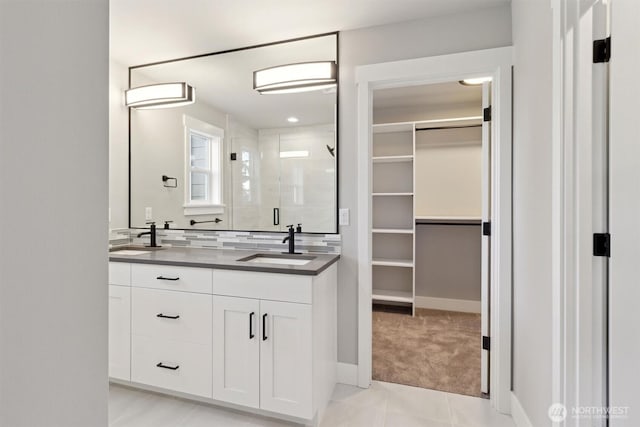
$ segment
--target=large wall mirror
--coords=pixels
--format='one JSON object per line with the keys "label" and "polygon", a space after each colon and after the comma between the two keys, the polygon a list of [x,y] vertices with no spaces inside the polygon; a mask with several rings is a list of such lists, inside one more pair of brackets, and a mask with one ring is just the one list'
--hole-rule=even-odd
{"label": "large wall mirror", "polygon": [[130,67],[130,88],[172,82],[185,82],[195,90],[195,102],[184,106],[156,109],[130,109],[130,228],[143,228],[150,219],[162,227],[165,221],[172,221],[171,228],[208,230],[285,231],[288,224],[302,224],[303,233],[337,233],[337,86],[299,93],[261,94],[254,89],[254,71],[289,64],[322,61],[337,61],[338,33],[323,35],[134,67]]}

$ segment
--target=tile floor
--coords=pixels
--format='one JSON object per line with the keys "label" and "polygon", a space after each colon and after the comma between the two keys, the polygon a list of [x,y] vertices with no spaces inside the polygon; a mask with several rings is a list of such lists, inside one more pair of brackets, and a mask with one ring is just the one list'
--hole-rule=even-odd
{"label": "tile floor", "polygon": [[[389,383],[374,381],[371,387],[366,390],[340,384],[336,386],[332,399],[322,420],[321,427],[483,427],[515,427],[513,420],[492,410],[488,400],[477,398]],[[290,423],[246,414],[213,406],[128,388],[112,384],[110,388],[109,409],[109,427],[258,427],[295,426]]]}

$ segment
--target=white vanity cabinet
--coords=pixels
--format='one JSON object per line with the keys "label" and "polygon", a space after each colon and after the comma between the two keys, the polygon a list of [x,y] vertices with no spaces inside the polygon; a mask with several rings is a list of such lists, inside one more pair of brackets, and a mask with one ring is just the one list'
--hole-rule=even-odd
{"label": "white vanity cabinet", "polygon": [[214,370],[214,399],[304,418],[310,418],[312,414],[312,338],[311,305],[304,304],[215,296],[214,301],[214,319],[213,340],[216,347],[213,360]]}
{"label": "white vanity cabinet", "polygon": [[212,319],[211,269],[157,265],[131,264],[132,285],[131,310],[131,381],[204,397],[212,397],[211,383]]}
{"label": "white vanity cabinet", "polygon": [[328,401],[336,380],[336,279],[337,268],[335,265],[317,276],[307,276],[244,271],[214,270],[213,291],[215,295],[213,301],[214,323],[213,332],[214,398],[282,414],[309,419]]}
{"label": "white vanity cabinet", "polygon": [[[314,378],[312,358],[313,347],[312,341],[314,330],[312,323],[312,305],[262,300],[260,304],[261,308],[260,384],[261,409],[307,418],[311,417],[313,410],[313,395],[314,381],[323,382],[325,378]],[[331,372],[324,373],[332,379]]]}
{"label": "white vanity cabinet", "polygon": [[213,299],[213,340],[215,344],[213,354],[213,398],[219,400],[256,408],[260,408],[260,396],[259,392],[260,376],[260,301],[255,299],[220,296],[215,295]]}
{"label": "white vanity cabinet", "polygon": [[[337,358],[336,327],[336,300],[337,264],[332,265],[316,276],[166,265],[111,262],[120,275],[130,277],[130,286],[110,285],[125,290],[121,305],[114,299],[110,306],[110,326],[118,325],[110,334],[110,377],[137,385],[211,399],[212,403],[232,404],[235,408],[246,407],[273,416],[281,415],[306,422],[314,422],[327,405],[336,381]],[[130,357],[131,368],[111,369]],[[127,342],[130,336],[131,347],[124,347],[125,333]]]}
{"label": "white vanity cabinet", "polygon": [[109,263],[109,283],[108,290],[109,300],[108,304],[109,320],[108,324],[109,328],[109,363],[108,368],[109,376],[117,379],[130,381],[130,318],[131,310],[130,265],[125,263]]}

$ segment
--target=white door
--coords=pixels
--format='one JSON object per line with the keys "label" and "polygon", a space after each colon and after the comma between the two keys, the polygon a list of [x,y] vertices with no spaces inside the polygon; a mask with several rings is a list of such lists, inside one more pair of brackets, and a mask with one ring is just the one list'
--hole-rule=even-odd
{"label": "white door", "polygon": [[260,305],[259,300],[233,297],[213,296],[213,398],[241,405],[258,408],[259,404],[260,378],[259,370],[260,366],[259,316]]}
{"label": "white door", "polygon": [[261,327],[260,340],[260,405],[262,409],[309,419],[312,415],[312,311],[310,305],[303,304],[268,301],[262,300],[260,304],[260,323]]}
{"label": "white door", "polygon": [[640,228],[638,224],[640,213],[640,121],[637,116],[640,109],[640,56],[637,51],[640,38],[640,3],[636,0],[612,0],[611,5],[610,111],[610,213],[611,257],[609,263],[609,405],[616,414],[609,419],[609,426],[640,426],[640,395],[638,388],[640,381],[640,370],[637,365],[640,358],[640,335],[637,330],[640,323],[640,311],[638,307],[640,300]]}
{"label": "white door", "polygon": [[109,285],[109,377],[129,381],[130,379],[130,311],[130,286],[125,286]]}
{"label": "white door", "polygon": [[489,393],[490,356],[489,358],[490,340],[490,309],[489,305],[490,295],[490,256],[491,202],[491,160],[491,122],[490,118],[491,112],[491,82],[483,83],[482,93],[483,113],[484,117],[482,125],[482,207],[482,211],[481,266],[481,377],[481,392]]}

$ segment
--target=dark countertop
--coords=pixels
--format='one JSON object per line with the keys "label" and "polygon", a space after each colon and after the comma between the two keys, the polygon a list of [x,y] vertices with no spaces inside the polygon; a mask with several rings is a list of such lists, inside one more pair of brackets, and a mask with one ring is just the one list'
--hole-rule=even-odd
{"label": "dark countertop", "polygon": [[[338,260],[341,255],[333,254],[308,253],[300,255],[284,255],[277,252],[267,252],[194,248],[168,247],[153,249],[142,247],[127,246],[126,248],[114,248],[110,250],[109,261],[116,262],[169,265],[221,269],[250,271],[304,275],[316,275],[323,271]],[[240,259],[251,257],[257,254],[273,257],[298,257],[304,259],[315,258],[305,265],[288,265],[260,263],[261,264],[238,261]],[[149,251],[149,253],[134,255],[119,254],[119,249]]]}

